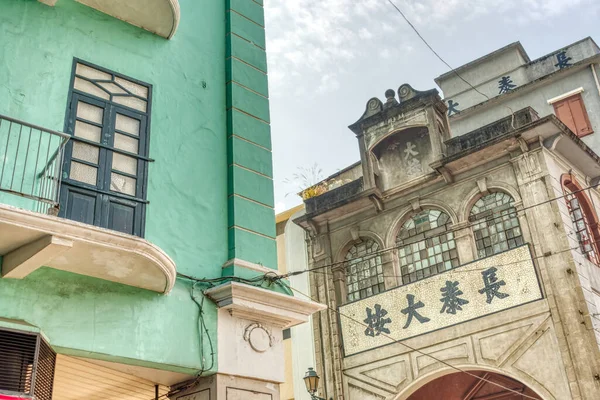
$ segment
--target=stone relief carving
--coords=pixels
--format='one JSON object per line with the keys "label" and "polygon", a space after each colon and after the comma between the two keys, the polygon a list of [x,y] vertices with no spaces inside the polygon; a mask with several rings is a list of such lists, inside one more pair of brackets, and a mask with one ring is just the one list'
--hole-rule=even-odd
{"label": "stone relief carving", "polygon": [[409,126],[427,126],[428,122],[428,116],[426,110],[415,111],[399,114],[366,129],[365,133],[365,137],[367,148],[370,149],[385,136],[396,131]]}
{"label": "stone relief carving", "polygon": [[246,327],[244,334],[244,340],[248,342],[253,350],[259,353],[263,353],[273,346],[274,339],[269,330],[262,325],[258,323],[252,323]]}

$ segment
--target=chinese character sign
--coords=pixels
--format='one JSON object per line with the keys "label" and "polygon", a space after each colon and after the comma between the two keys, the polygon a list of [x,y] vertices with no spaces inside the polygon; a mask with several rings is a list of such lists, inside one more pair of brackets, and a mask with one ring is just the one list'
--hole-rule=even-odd
{"label": "chinese character sign", "polygon": [[393,343],[394,341],[406,339],[528,303],[543,298],[528,246],[521,247],[473,262],[428,278],[384,292],[374,296],[341,306],[339,310],[345,354],[349,355]]}

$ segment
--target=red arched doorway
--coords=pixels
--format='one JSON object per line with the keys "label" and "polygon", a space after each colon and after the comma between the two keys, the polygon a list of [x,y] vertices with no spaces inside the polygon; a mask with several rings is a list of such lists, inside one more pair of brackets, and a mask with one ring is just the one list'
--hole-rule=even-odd
{"label": "red arched doorway", "polygon": [[[407,400],[527,400],[532,398],[542,400],[537,394],[522,383],[506,376],[491,372],[481,371],[469,371],[471,375],[464,373],[458,372],[443,376],[432,381],[426,384],[410,396]],[[479,379],[472,375],[475,375],[486,380]]]}

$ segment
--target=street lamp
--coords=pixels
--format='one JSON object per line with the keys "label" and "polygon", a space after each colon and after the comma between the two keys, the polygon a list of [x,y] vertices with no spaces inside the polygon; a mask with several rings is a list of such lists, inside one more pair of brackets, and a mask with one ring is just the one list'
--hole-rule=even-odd
{"label": "street lamp", "polygon": [[305,375],[303,379],[305,383],[308,392],[311,396],[311,400],[326,400],[315,395],[318,389],[318,385],[320,378],[317,373],[313,368],[309,368]]}

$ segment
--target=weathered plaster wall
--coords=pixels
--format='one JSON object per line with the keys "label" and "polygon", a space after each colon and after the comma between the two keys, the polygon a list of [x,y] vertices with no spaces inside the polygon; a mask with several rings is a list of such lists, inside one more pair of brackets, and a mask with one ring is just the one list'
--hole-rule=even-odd
{"label": "weathered plaster wall", "polygon": [[[565,229],[565,234],[569,243],[570,253],[575,264],[578,278],[582,289],[587,310],[585,317],[590,329],[596,338],[600,347],[600,268],[588,260],[581,252],[573,224],[568,207],[564,198],[560,198],[556,203]],[[561,175],[568,174],[570,169],[573,174],[581,185],[587,186],[584,176],[572,170],[570,166],[563,161],[547,152],[545,158],[550,178],[549,183],[557,198],[563,196],[564,192],[561,183]],[[589,190],[584,193],[589,196],[598,215],[600,211],[600,198],[596,190]]]}
{"label": "weathered plaster wall", "polygon": [[[152,123],[150,137],[150,157],[156,161],[149,164],[148,201],[146,220],[146,238],[161,247],[176,263],[179,272],[200,276],[221,276],[221,266],[227,259],[227,161],[225,99],[225,1],[203,0],[180,0],[181,20],[177,34],[169,41],[70,0],[61,0],[52,8],[33,0],[3,1],[0,5],[0,60],[0,113],[55,130],[63,130],[73,56],[80,58],[153,85]],[[95,357],[124,358],[131,363],[159,362],[163,368],[200,368],[197,331],[197,307],[190,299],[188,285],[178,281],[172,293],[164,296],[51,270],[43,270],[21,281],[0,280],[0,316],[23,319],[41,328],[54,345]],[[208,328],[216,341],[216,312],[211,303],[205,303]]]}
{"label": "weathered plaster wall", "polygon": [[[597,386],[593,378],[595,368],[594,327],[588,314],[595,313],[594,283],[590,282],[596,274],[583,260],[576,280],[566,272],[567,268],[574,268],[578,259],[560,251],[570,245],[577,246],[565,237],[565,228],[571,225],[567,212],[565,219],[559,202],[547,201],[561,194],[553,183],[567,167],[544,161],[548,153],[537,148],[526,156],[515,154],[474,168],[457,176],[451,185],[431,184],[404,196],[392,196],[386,200],[384,210],[379,212],[366,208],[359,213],[346,216],[339,215],[320,224],[322,235],[312,239],[311,248],[320,240],[324,250],[311,260],[311,268],[339,261],[354,235],[375,238],[385,247],[393,246],[398,225],[409,215],[413,214],[416,200],[422,208],[441,208],[450,214],[456,230],[455,235],[461,263],[465,263],[475,258],[473,234],[467,220],[471,204],[485,186],[490,190],[500,190],[513,194],[524,239],[532,247],[544,293],[545,299],[486,317],[459,324],[397,343],[344,357],[338,350],[339,322],[334,318],[323,317],[315,332],[318,346],[322,344],[323,358],[317,357],[317,368],[325,377],[322,393],[338,395],[342,394],[350,399],[404,399],[429,379],[444,373],[441,364],[423,354],[430,354],[458,367],[496,371],[520,380],[543,397],[549,399],[596,398]],[[311,276],[313,294],[333,308],[340,304],[336,278],[335,272],[330,276],[315,274]],[[396,261],[391,252],[385,259],[384,274],[398,276]],[[399,280],[387,279],[386,289],[400,284]],[[392,316],[398,310],[390,310]]]}
{"label": "weathered plaster wall", "polygon": [[[600,95],[594,80],[591,69],[588,67],[571,75],[547,83],[531,91],[525,91],[519,95],[511,96],[504,101],[464,117],[450,119],[452,136],[462,135],[504,117],[511,115],[511,111],[517,111],[530,105],[541,117],[555,113],[552,105],[547,103],[548,100],[583,86],[584,91],[581,95],[584,101],[590,122],[595,132],[600,132]],[[593,149],[600,152],[600,137],[597,133],[583,137],[582,140]],[[596,69],[600,74],[600,66],[596,64]]]}
{"label": "weathered plaster wall", "polygon": [[[497,77],[510,71],[517,70],[528,62],[516,48],[510,48],[498,54],[493,58],[479,62],[471,67],[459,72],[460,76],[480,90],[490,90],[489,95],[496,95],[497,91],[494,86]],[[472,97],[477,102],[483,101],[485,98],[475,92],[461,79],[454,74],[451,74],[439,81],[440,86],[443,91],[446,98],[451,98],[460,103],[462,101],[461,94],[465,93]],[[462,108],[467,107],[467,103],[461,104]],[[493,81],[491,87],[488,88],[490,81]],[[470,100],[469,105],[472,105]]]}
{"label": "weathered plaster wall", "polygon": [[554,52],[529,62],[524,58],[517,45],[509,45],[504,50],[484,56],[485,59],[470,65],[458,68],[459,75],[478,90],[476,91],[455,74],[450,73],[436,79],[444,93],[445,101],[458,103],[457,110],[462,111],[506,92],[500,91],[500,82],[503,77],[508,77],[512,88],[516,90],[520,87],[561,70],[558,56],[564,52],[566,66],[570,66],[588,58],[598,55],[600,50],[590,38],[586,38]]}
{"label": "weathered plaster wall", "polygon": [[[0,281],[0,317],[10,319],[23,320],[39,327],[52,345],[61,353],[77,356],[97,358],[109,361],[121,361],[137,365],[190,373],[199,367],[199,341],[196,334],[198,313],[197,306],[190,300],[189,285],[178,283],[168,296],[149,291],[43,267],[33,273],[24,280],[4,279]],[[213,312],[209,312],[210,318],[214,319]]]}

